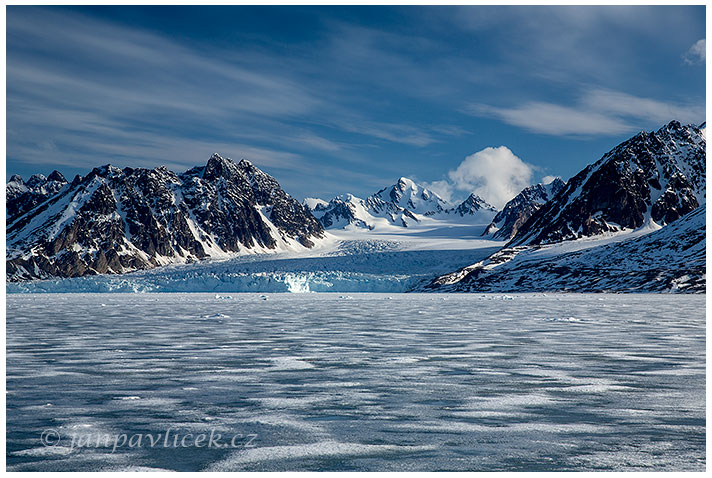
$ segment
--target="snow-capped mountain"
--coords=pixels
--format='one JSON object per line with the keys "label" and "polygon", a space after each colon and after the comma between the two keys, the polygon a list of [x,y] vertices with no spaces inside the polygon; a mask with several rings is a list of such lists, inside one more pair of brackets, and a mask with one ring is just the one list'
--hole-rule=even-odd
{"label": "snow-capped mountain", "polygon": [[306,197],[303,201],[303,206],[307,208],[311,211],[320,208],[322,208],[328,205],[328,202],[321,199],[317,198]]}
{"label": "snow-capped mountain", "polygon": [[51,196],[57,193],[68,183],[64,176],[59,172],[55,170],[47,177],[40,174],[36,174],[30,177],[26,183],[19,175],[12,176],[6,186],[6,212],[8,220],[12,220],[15,217],[28,211]]}
{"label": "snow-capped mountain", "polygon": [[668,226],[647,234],[622,234],[629,238],[623,241],[592,239],[547,245],[507,247],[477,263],[433,280],[424,290],[443,292],[538,292],[555,291],[584,292],[705,292],[705,268],[706,208],[704,204]]}
{"label": "snow-capped mountain", "polygon": [[393,185],[383,189],[366,199],[366,204],[369,210],[376,215],[387,214],[398,214],[403,210],[407,210],[411,213],[429,216],[443,212],[448,205],[440,196],[426,188],[418,185],[408,178],[402,177]]}
{"label": "snow-capped mountain", "polygon": [[553,181],[547,184],[538,184],[527,187],[505,205],[501,211],[500,210],[482,235],[492,235],[494,239],[508,240],[515,236],[521,226],[543,205],[550,200],[565,187],[565,183],[559,178],[555,178]]}
{"label": "snow-capped mountain", "polygon": [[[311,211],[318,219],[325,229],[343,228],[349,225],[353,225],[360,228],[373,229],[375,226],[376,218],[368,211],[364,200],[349,194],[338,196],[325,204],[317,204]],[[395,221],[395,217],[390,218]]]}
{"label": "snow-capped mountain", "polygon": [[642,132],[621,144],[606,154],[597,162],[587,167],[568,181],[567,185],[553,200],[548,202],[537,211],[519,229],[509,245],[546,244],[628,229],[635,229],[647,224],[654,227],[669,224],[698,207],[705,199],[705,155],[706,143],[703,129],[693,125],[684,126],[675,120],[654,133]]}
{"label": "snow-capped mountain", "polygon": [[362,228],[373,229],[385,219],[387,224],[408,228],[425,220],[449,219],[487,224],[496,213],[496,209],[474,193],[461,203],[453,205],[447,202],[434,192],[402,176],[394,185],[387,187],[364,199],[349,194],[338,196],[327,203],[313,198],[308,198],[304,203],[320,221],[325,228],[330,229],[342,228],[351,225]]}
{"label": "snow-capped mountain", "polygon": [[[7,279],[14,280],[54,277],[71,277],[100,273],[120,273],[172,263],[189,262],[209,257],[218,257],[236,253],[310,248],[324,233],[322,226],[307,209],[281,189],[276,180],[245,160],[236,163],[214,153],[205,166],[197,167],[179,175],[162,167],[151,169],[117,168],[109,165],[93,169],[86,177],[78,176],[26,212],[15,214],[7,223]],[[40,186],[25,184],[27,191],[22,191],[20,178],[12,178],[13,199],[7,203],[15,203]],[[60,182],[56,174],[41,185],[47,193],[50,180]]]}
{"label": "snow-capped mountain", "polygon": [[[610,151],[599,161],[587,167],[563,185],[556,186],[559,192],[551,191],[551,197],[513,232],[514,237],[505,247],[484,260],[433,280],[425,289],[439,291],[513,292],[518,291],[666,291],[701,292],[705,287],[705,128],[673,121],[656,132],[639,134]],[[524,191],[511,202],[513,211],[515,203],[527,204],[526,198],[538,188],[534,187]],[[507,206],[493,223],[496,228],[498,219],[506,223]]]}

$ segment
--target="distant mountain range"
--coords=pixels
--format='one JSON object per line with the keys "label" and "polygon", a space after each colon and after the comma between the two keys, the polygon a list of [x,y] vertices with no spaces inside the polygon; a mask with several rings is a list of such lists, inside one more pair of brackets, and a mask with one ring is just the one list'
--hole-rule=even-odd
{"label": "distant mountain range", "polygon": [[14,175],[7,184],[7,277],[9,281],[122,273],[176,263],[184,263],[245,253],[280,251],[305,251],[315,246],[332,231],[345,228],[365,234],[453,224],[477,225],[485,240],[508,241],[502,249],[486,259],[430,281],[417,289],[430,291],[619,290],[649,290],[704,291],[705,189],[705,126],[683,125],[675,121],[652,133],[643,132],[621,144],[565,182],[560,179],[527,187],[498,211],[475,193],[460,203],[450,204],[432,191],[404,177],[364,199],[347,194],[326,201],[309,197],[301,204],[284,191],[276,180],[247,161],[234,162],[215,153],[206,164],[177,175],[163,167],[155,169],[100,167],[69,182],[56,170],[47,177],[36,174],[26,181]]}
{"label": "distant mountain range", "polygon": [[407,228],[421,222],[425,219],[452,219],[487,224],[498,211],[483,199],[473,193],[463,202],[455,205],[449,204],[433,191],[419,185],[407,178],[402,177],[393,185],[382,189],[365,199],[348,194],[337,197],[328,202],[319,199],[307,198],[304,203],[327,229],[342,228],[350,225],[373,230],[379,223],[383,223]]}

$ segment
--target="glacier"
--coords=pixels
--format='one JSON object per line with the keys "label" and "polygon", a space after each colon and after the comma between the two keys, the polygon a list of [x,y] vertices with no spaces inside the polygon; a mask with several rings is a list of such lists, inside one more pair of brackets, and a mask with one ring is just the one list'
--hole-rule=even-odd
{"label": "glacier", "polygon": [[173,264],[157,268],[122,274],[108,274],[6,283],[6,293],[61,292],[347,292],[405,292],[428,282],[437,276],[482,260],[502,247],[504,242],[480,238],[483,225],[446,224],[438,227],[424,226],[401,233],[401,228],[394,228],[381,233],[365,233],[357,228],[330,232],[313,250],[298,252],[290,251],[236,255],[226,259],[208,259],[190,264]]}

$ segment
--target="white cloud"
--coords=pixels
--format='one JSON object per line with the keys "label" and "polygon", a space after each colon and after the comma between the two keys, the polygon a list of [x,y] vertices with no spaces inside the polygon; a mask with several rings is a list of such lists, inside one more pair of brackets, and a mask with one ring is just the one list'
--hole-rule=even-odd
{"label": "white cloud", "polygon": [[486,148],[465,158],[456,169],[449,171],[447,181],[438,181],[429,185],[438,194],[444,193],[444,199],[449,199],[457,190],[467,194],[474,192],[496,207],[500,208],[531,183],[533,168],[518,157],[506,146]]}
{"label": "white cloud", "polygon": [[646,98],[639,97],[616,91],[597,89],[589,92],[581,100],[581,105],[590,111],[597,111],[607,115],[615,115],[649,121],[662,124],[675,119],[683,123],[697,123],[705,116],[704,104],[697,105],[672,103]]}
{"label": "white cloud", "polygon": [[337,120],[336,123],[343,130],[350,132],[382,139],[388,141],[419,147],[424,147],[438,141],[425,130],[420,128],[404,124],[390,123],[351,118],[344,120]]}
{"label": "white cloud", "polygon": [[478,116],[494,116],[506,123],[526,129],[533,132],[551,135],[594,135],[617,134],[637,131],[650,124],[663,124],[675,119],[685,123],[698,123],[704,119],[705,113],[704,104],[680,104],[639,97],[616,91],[600,89],[594,89],[584,93],[573,106],[567,106],[544,102],[529,102],[522,105],[509,108],[478,104],[470,105],[466,112]]}
{"label": "white cloud", "polygon": [[699,39],[696,43],[692,45],[683,57],[686,63],[691,64],[702,63],[706,61],[706,39]]}
{"label": "white cloud", "polygon": [[452,183],[447,180],[439,180],[432,182],[423,182],[424,186],[438,195],[446,201],[451,202],[453,199],[453,194],[456,194],[455,189]]}
{"label": "white cloud", "polygon": [[521,106],[510,108],[501,108],[484,105],[475,105],[471,111],[483,116],[490,114],[511,125],[518,126],[533,132],[554,135],[569,135],[580,134],[584,135],[601,134],[613,134],[631,129],[629,125],[620,119],[608,116],[599,112],[583,111],[576,108],[541,102],[530,102]]}

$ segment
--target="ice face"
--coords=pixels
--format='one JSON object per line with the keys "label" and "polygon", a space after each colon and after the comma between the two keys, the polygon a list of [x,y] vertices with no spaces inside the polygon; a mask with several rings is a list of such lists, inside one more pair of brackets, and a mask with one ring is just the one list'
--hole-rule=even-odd
{"label": "ice face", "polygon": [[491,241],[482,241],[478,249],[411,250],[401,242],[374,240],[339,241],[337,248],[315,251],[313,256],[304,257],[293,254],[265,254],[237,257],[224,261],[213,261],[171,266],[125,274],[111,275],[96,275],[73,278],[7,283],[7,293],[40,292],[303,292],[404,292],[439,275],[483,259],[497,250]]}
{"label": "ice face", "polygon": [[[9,295],[7,301],[7,461],[9,470],[352,470],[510,470],[705,470],[705,327],[704,296],[537,294],[528,295],[358,294],[212,294],[87,294]],[[90,432],[109,434],[163,433],[171,426],[174,434],[219,432],[225,436],[256,435],[251,446],[232,449],[141,447],[71,449],[69,437]],[[40,435],[46,429],[56,430],[63,440],[57,447],[41,446]]]}

